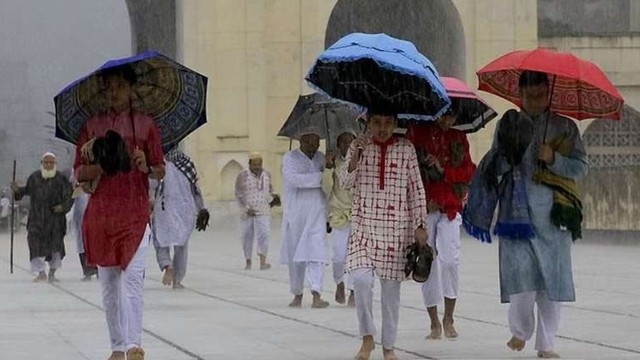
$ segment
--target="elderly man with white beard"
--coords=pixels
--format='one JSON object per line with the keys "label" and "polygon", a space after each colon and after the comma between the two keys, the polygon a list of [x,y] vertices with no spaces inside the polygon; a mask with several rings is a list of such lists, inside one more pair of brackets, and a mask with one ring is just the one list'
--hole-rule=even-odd
{"label": "elderly man with white beard", "polygon": [[[16,200],[20,200],[25,196],[31,197],[27,227],[28,234],[27,238],[30,254],[31,270],[39,275],[33,280],[37,282],[48,280],[52,282],[56,282],[55,271],[61,267],[61,262],[65,255],[64,238],[66,231],[66,213],[70,211],[73,204],[72,197],[72,186],[68,178],[57,170],[57,162],[54,153],[47,152],[42,157],[40,170],[34,172],[29,176],[25,187],[20,187],[15,181],[11,186]],[[48,278],[45,270],[45,262],[49,262],[49,273]]]}

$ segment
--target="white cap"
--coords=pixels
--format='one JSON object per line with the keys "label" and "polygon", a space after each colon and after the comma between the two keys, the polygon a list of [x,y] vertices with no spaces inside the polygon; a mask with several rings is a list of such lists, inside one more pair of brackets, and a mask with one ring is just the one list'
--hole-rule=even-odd
{"label": "white cap", "polygon": [[55,154],[54,154],[51,152],[47,152],[43,154],[41,159],[44,160],[44,158],[49,157],[53,157],[54,159],[56,158]]}

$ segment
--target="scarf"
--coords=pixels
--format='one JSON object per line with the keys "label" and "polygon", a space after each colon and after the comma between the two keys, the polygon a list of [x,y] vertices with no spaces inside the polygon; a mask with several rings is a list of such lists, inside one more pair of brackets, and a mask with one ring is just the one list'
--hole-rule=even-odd
{"label": "scarf", "polygon": [[[581,229],[581,223],[583,218],[582,209],[582,204],[577,183],[575,180],[558,175],[545,168],[536,171],[533,176],[533,180],[545,185],[554,190],[553,203],[550,216],[553,224],[559,227],[564,227],[570,231],[574,241],[582,236]],[[574,147],[566,137],[560,136],[549,144],[555,151],[564,156],[569,156]]]}
{"label": "scarf", "polygon": [[[483,242],[491,242],[490,228],[493,221],[496,206],[498,206],[498,217],[493,234],[503,238],[514,239],[532,239],[535,235],[529,214],[526,187],[521,168],[521,162],[525,152],[531,141],[532,128],[531,122],[521,118],[516,110],[511,110],[506,112],[498,124],[497,145],[484,156],[479,165],[470,186],[468,201],[463,211],[463,226],[469,234]],[[503,169],[503,164],[508,164],[508,171]]]}
{"label": "scarf", "polygon": [[[196,168],[190,157],[185,154],[176,148],[174,148],[165,154],[165,159],[174,164],[179,171],[188,179],[191,184],[191,190],[194,195],[198,195],[199,191],[197,185],[198,177]],[[164,198],[164,181],[160,180],[155,192],[155,196],[161,198],[162,211],[165,209]]]}
{"label": "scarf", "polygon": [[197,172],[195,166],[190,157],[185,154],[176,148],[175,148],[166,153],[165,157],[167,161],[172,162],[183,174],[189,180],[192,185],[196,185],[198,180]]}
{"label": "scarf", "polygon": [[463,226],[470,235],[483,242],[492,243],[490,229],[493,221],[496,205],[499,209],[498,217],[493,234],[503,238],[516,239],[532,239],[535,235],[529,216],[525,183],[520,170],[518,166],[512,166],[510,170],[503,174],[500,182],[498,181],[500,156],[498,149],[492,149],[485,156],[480,163],[471,183],[468,200],[463,212]]}

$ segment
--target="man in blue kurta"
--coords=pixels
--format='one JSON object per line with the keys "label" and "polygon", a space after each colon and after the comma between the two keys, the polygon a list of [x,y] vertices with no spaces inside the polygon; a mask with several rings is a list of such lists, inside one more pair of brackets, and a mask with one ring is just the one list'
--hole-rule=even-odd
{"label": "man in blue kurta", "polygon": [[472,183],[464,219],[465,228],[472,235],[489,241],[488,232],[495,207],[499,206],[498,219],[494,231],[499,237],[499,257],[501,302],[510,303],[508,319],[512,337],[507,346],[513,350],[521,351],[535,330],[534,305],[538,308],[535,350],[541,358],[559,358],[554,348],[554,340],[559,324],[560,302],[575,302],[575,294],[570,253],[572,240],[580,236],[581,206],[574,181],[585,175],[587,168],[586,156],[578,128],[572,120],[549,111],[550,88],[547,73],[524,71],[519,80],[519,89],[522,102],[522,111],[509,110],[499,122],[491,150],[485,156]]}

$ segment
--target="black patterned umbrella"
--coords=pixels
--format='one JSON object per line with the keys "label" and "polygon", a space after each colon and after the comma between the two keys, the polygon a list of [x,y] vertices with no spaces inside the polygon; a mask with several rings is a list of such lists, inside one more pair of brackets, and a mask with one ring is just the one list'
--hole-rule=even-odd
{"label": "black patterned umbrella", "polygon": [[157,52],[146,52],[135,56],[110,61],[91,74],[70,84],[54,98],[56,110],[56,137],[75,144],[81,129],[86,120],[107,110],[106,97],[101,75],[106,70],[126,66],[131,67],[137,79],[132,85],[132,109],[150,116],[155,120],[161,134],[163,146],[176,144],[206,122],[206,104],[207,78]]}

